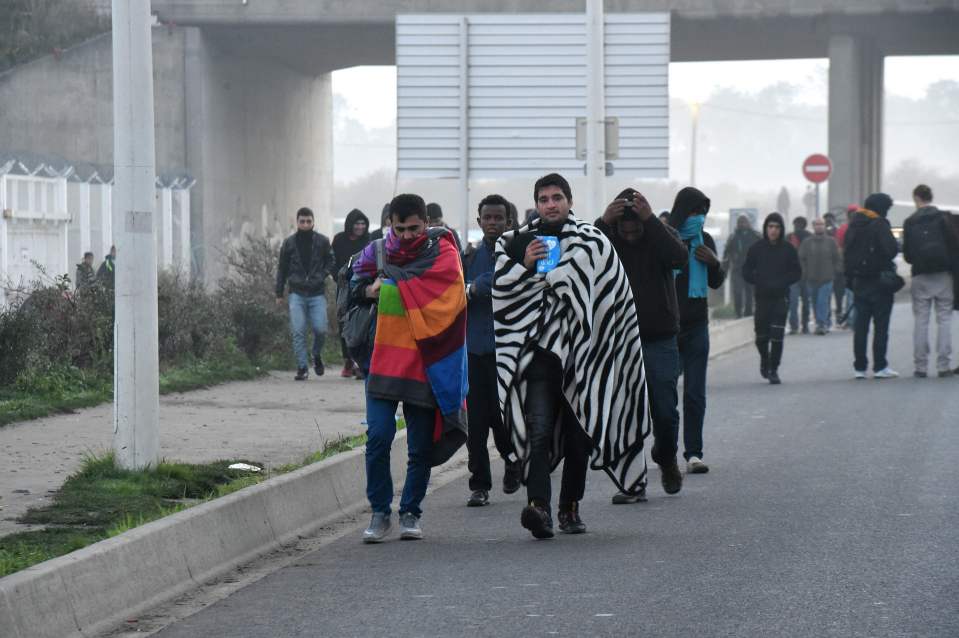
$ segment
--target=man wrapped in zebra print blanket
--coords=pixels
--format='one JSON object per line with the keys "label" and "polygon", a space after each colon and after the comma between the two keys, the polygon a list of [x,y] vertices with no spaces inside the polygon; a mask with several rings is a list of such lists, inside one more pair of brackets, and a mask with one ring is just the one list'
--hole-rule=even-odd
{"label": "man wrapped in zebra print blanket", "polygon": [[[646,467],[642,444],[650,429],[643,361],[636,309],[626,274],[610,242],[599,229],[569,214],[572,197],[567,181],[553,173],[538,180],[533,190],[539,218],[518,230],[504,234],[496,244],[493,304],[500,405],[517,453],[522,462],[529,504],[522,512],[521,523],[537,538],[553,537],[549,473],[565,458],[558,516],[560,531],[567,533],[585,532],[578,505],[584,494],[587,465],[606,472],[620,490],[633,493],[645,487]],[[561,252],[559,264],[549,272],[537,273],[537,262],[546,256],[545,236],[557,237]]]}

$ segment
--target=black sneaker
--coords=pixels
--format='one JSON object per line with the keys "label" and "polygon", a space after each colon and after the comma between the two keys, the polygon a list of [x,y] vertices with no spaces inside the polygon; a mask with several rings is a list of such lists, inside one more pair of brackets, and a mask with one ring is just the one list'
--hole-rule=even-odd
{"label": "black sneaker", "polygon": [[315,374],[319,377],[323,376],[325,372],[325,368],[324,364],[321,359],[317,358],[314,365],[314,370]]}
{"label": "black sneaker", "polygon": [[509,462],[508,460],[505,465],[505,470],[503,480],[503,492],[506,494],[512,494],[519,490],[521,483],[522,464],[521,461]]}
{"label": "black sneaker", "polygon": [[297,372],[293,380],[300,381],[308,379],[308,368],[298,368]]}
{"label": "black sneaker", "polygon": [[553,525],[551,517],[549,513],[545,508],[538,504],[532,502],[522,510],[521,519],[522,526],[530,531],[533,536],[538,539],[548,539],[554,537]]}
{"label": "black sneaker", "polygon": [[625,492],[619,492],[613,496],[611,500],[612,504],[634,504],[640,502],[645,502],[648,500],[645,492],[645,487],[641,487],[639,491],[633,493]]}
{"label": "black sneaker", "polygon": [[770,384],[775,385],[781,384],[781,381],[778,375],[778,371],[774,369],[768,372],[768,379]]}
{"label": "black sneaker", "polygon": [[485,490],[474,490],[471,494],[467,502],[467,507],[481,507],[489,504],[489,493]]}
{"label": "black sneaker", "polygon": [[663,488],[666,493],[671,495],[679,493],[682,488],[683,478],[675,457],[665,464],[659,464],[661,471],[661,480]]}
{"label": "black sneaker", "polygon": [[586,532],[586,526],[580,517],[578,510],[578,502],[573,502],[569,504],[560,505],[557,518],[560,531],[565,534],[581,534]]}
{"label": "black sneaker", "polygon": [[761,361],[760,364],[760,374],[763,379],[768,379],[768,372],[767,367],[765,361]]}

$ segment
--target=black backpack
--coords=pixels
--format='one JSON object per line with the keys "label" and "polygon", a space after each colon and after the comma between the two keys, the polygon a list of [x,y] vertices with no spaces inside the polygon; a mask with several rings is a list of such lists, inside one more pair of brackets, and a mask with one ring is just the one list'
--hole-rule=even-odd
{"label": "black backpack", "polygon": [[906,239],[913,260],[912,265],[922,272],[930,272],[949,271],[952,265],[946,239],[947,230],[944,226],[944,215],[940,212],[936,214],[928,214],[916,215],[911,219]]}
{"label": "black backpack", "polygon": [[[362,304],[356,302],[349,291],[349,283],[352,276],[352,267],[355,261],[363,251],[351,257],[337,275],[338,288],[337,293],[337,315],[342,327],[342,336],[352,359],[359,361],[369,352],[370,348],[377,307],[376,303]],[[384,240],[380,239],[373,242],[375,248],[378,276],[382,275],[385,265],[385,253]]]}
{"label": "black backpack", "polygon": [[876,254],[878,220],[874,220],[854,234],[851,242],[847,233],[847,241],[844,247],[844,256],[845,270],[847,277],[856,278],[854,277],[868,278],[877,276],[888,264]]}

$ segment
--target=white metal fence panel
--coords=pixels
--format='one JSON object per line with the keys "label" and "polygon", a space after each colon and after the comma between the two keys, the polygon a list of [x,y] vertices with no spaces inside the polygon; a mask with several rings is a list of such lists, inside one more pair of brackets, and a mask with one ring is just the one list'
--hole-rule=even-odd
{"label": "white metal fence panel", "polygon": [[[483,14],[479,15],[402,15],[397,17],[398,169],[401,177],[461,177],[461,166],[468,166],[469,177],[479,178],[539,175],[551,170],[571,172],[581,171],[584,163],[576,158],[576,118],[586,116],[586,23],[583,14]],[[614,162],[617,172],[637,177],[663,177],[668,173],[668,69],[670,46],[670,21],[668,12],[643,14],[607,14],[605,32],[605,77],[607,116],[620,118],[620,158]],[[463,159],[463,127],[468,128],[468,158]]]}

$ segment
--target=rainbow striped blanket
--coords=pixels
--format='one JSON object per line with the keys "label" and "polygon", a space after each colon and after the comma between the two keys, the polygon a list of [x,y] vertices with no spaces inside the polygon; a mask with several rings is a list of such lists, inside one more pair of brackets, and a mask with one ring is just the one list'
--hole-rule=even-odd
{"label": "rainbow striped blanket", "polygon": [[466,341],[466,296],[460,257],[451,233],[444,229],[429,229],[428,239],[416,255],[401,265],[391,263],[388,255],[385,267],[386,278],[380,290],[373,352],[366,390],[374,397],[408,402],[436,409],[433,457],[433,466],[446,462],[466,440],[467,420],[465,404],[468,389]]}

